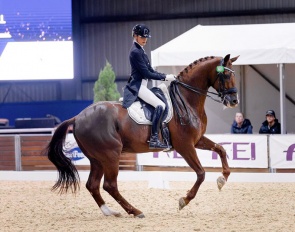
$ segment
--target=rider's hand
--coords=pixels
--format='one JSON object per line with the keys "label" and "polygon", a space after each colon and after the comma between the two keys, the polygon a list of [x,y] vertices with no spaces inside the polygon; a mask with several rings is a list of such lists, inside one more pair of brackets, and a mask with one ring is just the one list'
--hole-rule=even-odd
{"label": "rider's hand", "polygon": [[172,74],[167,74],[165,78],[165,81],[173,81],[177,78]]}

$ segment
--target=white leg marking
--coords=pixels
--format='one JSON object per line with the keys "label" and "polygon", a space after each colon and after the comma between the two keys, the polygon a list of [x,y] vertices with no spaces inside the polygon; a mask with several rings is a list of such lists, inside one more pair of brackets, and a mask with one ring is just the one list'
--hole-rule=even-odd
{"label": "white leg marking", "polygon": [[113,215],[117,217],[119,217],[122,215],[118,212],[116,212],[112,210],[109,208],[105,205],[105,204],[100,207],[100,208],[102,212],[105,216],[109,216]]}

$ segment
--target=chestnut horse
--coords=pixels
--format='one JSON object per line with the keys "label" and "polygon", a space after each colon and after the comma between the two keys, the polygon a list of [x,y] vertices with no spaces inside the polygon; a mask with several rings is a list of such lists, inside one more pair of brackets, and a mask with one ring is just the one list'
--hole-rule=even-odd
{"label": "chestnut horse", "polygon": [[[84,154],[90,161],[90,172],[86,187],[100,208],[104,215],[120,216],[120,213],[112,210],[107,206],[100,193],[100,183],[104,175],[103,189],[109,193],[121,206],[127,213],[137,217],[144,217],[143,213],[132,205],[120,194],[117,184],[117,178],[119,170],[119,161],[121,153],[127,152],[132,153],[139,153],[157,151],[161,150],[149,150],[148,142],[151,131],[151,125],[139,125],[130,118],[126,110],[122,106],[120,102],[98,102],[88,107],[76,116],[63,122],[59,125],[45,151],[49,159],[56,167],[59,174],[58,179],[51,190],[57,190],[61,193],[65,193],[70,189],[74,194],[79,188],[79,175],[76,168],[69,158],[64,153],[64,144],[69,125],[73,125],[73,133],[77,143]],[[169,90],[173,104],[174,115],[168,125],[170,131],[173,148],[179,153],[196,173],[197,177],[195,183],[187,195],[179,199],[179,210],[187,205],[196,195],[200,186],[205,178],[205,172],[197,156],[196,149],[212,150],[219,154],[222,164],[222,176],[217,179],[218,188],[221,189],[230,175],[230,171],[227,160],[226,152],[223,147],[215,143],[204,136],[206,129],[207,119],[204,107],[205,101],[209,93],[218,95],[225,106],[234,108],[238,103],[237,92],[232,64],[238,57],[230,59],[230,55],[223,57],[207,57],[199,59],[185,68],[170,85]],[[216,90],[217,94],[208,91],[210,85]]]}

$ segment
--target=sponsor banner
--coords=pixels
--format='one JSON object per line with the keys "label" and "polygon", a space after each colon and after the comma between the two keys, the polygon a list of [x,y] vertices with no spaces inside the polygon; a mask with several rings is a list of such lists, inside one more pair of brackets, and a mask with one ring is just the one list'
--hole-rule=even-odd
{"label": "sponsor banner", "polygon": [[281,169],[295,168],[295,135],[270,135],[269,138],[269,147],[270,163],[270,167],[273,168],[283,168]]}
{"label": "sponsor banner", "polygon": [[[229,166],[233,168],[235,167],[240,168],[268,168],[267,140],[267,135],[240,135],[225,134],[221,135],[206,135],[206,137],[215,142],[223,146],[227,153]],[[188,165],[181,155],[174,151],[169,153],[163,152],[153,152],[137,154],[137,164],[140,165],[163,166],[188,166]],[[198,157],[201,163],[205,167],[221,167],[221,161],[218,154],[216,152],[204,150],[196,149]]]}
{"label": "sponsor banner", "polygon": [[83,154],[81,150],[77,144],[73,134],[69,133],[71,134],[67,134],[64,147],[65,153],[66,156],[71,159],[74,164],[77,165],[90,165],[89,159]]}

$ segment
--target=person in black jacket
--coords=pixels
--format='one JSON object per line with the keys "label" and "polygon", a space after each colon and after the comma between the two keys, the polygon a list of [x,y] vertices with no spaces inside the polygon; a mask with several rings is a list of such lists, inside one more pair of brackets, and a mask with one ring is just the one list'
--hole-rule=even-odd
{"label": "person in black jacket", "polygon": [[275,112],[272,110],[268,110],[266,113],[266,120],[263,122],[261,127],[259,131],[259,134],[281,134],[281,126],[277,118],[276,120]]}
{"label": "person in black jacket", "polygon": [[132,28],[133,43],[130,52],[129,59],[131,67],[131,75],[129,79],[127,84],[124,89],[122,106],[126,108],[130,107],[133,102],[138,98],[140,98],[144,101],[156,108],[155,109],[152,119],[151,138],[150,136],[149,148],[154,149],[161,148],[159,149],[164,149],[171,148],[166,144],[162,143],[159,139],[158,134],[162,120],[165,108],[165,104],[157,97],[155,95],[147,86],[149,79],[156,80],[167,81],[171,81],[175,80],[175,76],[172,74],[167,75],[156,71],[151,67],[148,57],[143,48],[147,44],[147,39],[151,37],[150,35],[150,31],[146,25],[142,24],[137,24]]}
{"label": "person in black jacket", "polygon": [[252,134],[252,128],[253,128],[249,119],[245,119],[242,113],[241,112],[237,112],[235,116],[235,120],[234,120],[232,125],[231,128],[231,133],[234,134]]}

